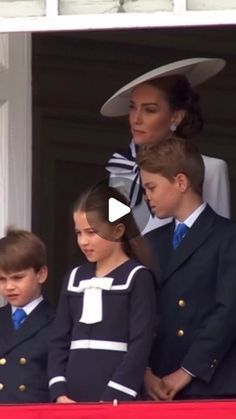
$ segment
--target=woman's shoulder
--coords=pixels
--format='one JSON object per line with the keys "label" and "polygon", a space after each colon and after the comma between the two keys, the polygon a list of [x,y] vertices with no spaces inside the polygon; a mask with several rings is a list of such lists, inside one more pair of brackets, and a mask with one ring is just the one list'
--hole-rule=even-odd
{"label": "woman's shoulder", "polygon": [[213,168],[213,169],[217,168],[222,169],[227,169],[227,162],[226,164],[225,160],[217,158],[204,155],[202,155],[202,156],[206,169],[209,168]]}

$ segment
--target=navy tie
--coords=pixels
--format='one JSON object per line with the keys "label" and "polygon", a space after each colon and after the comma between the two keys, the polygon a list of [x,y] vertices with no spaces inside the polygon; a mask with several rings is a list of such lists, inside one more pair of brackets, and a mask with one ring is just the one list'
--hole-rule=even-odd
{"label": "navy tie", "polygon": [[21,308],[17,308],[13,314],[12,315],[13,324],[15,329],[17,330],[21,325],[26,318],[27,316],[26,312]]}
{"label": "navy tie", "polygon": [[174,232],[173,237],[173,248],[176,249],[180,244],[182,240],[186,234],[188,229],[188,227],[187,225],[183,223],[179,223],[177,227]]}

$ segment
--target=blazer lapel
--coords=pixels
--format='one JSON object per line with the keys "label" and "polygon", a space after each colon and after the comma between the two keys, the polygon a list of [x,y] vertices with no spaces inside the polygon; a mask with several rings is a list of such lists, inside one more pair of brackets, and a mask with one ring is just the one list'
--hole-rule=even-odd
{"label": "blazer lapel", "polygon": [[14,332],[14,329],[12,321],[12,313],[10,304],[5,305],[7,306],[2,307],[0,312],[1,318],[1,324],[5,327],[1,327],[0,330],[0,341],[1,339],[0,349],[1,351],[2,345],[6,344],[6,343],[11,336]]}
{"label": "blazer lapel", "polygon": [[173,234],[175,222],[171,222],[161,227],[154,229],[145,235],[145,240],[147,241],[147,245],[152,259],[151,264],[151,268],[154,274],[156,283],[158,287],[162,284],[163,280],[163,274],[167,265],[168,265],[171,256],[172,250],[171,239]]}
{"label": "blazer lapel", "polygon": [[164,273],[164,280],[168,279],[195,251],[197,248],[203,244],[211,233],[217,216],[215,212],[207,205],[207,206],[196,221],[188,232],[186,236],[177,249],[172,251],[172,254],[167,265],[166,269]]}
{"label": "blazer lapel", "polygon": [[47,324],[52,321],[53,317],[53,312],[51,308],[47,302],[44,299],[30,314],[20,328],[16,331],[14,330],[11,319],[11,308],[9,304],[9,306],[4,314],[6,327],[5,333],[8,338],[4,339],[4,331],[1,332],[2,341],[0,347],[0,357],[7,353],[9,351],[23,341],[26,340]]}

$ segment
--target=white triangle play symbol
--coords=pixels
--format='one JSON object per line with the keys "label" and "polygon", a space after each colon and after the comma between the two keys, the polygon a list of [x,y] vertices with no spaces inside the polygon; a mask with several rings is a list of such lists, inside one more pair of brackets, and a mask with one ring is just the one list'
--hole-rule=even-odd
{"label": "white triangle play symbol", "polygon": [[122,217],[131,212],[131,211],[130,207],[117,200],[114,198],[109,198],[108,203],[108,216],[109,222],[113,222],[117,220]]}

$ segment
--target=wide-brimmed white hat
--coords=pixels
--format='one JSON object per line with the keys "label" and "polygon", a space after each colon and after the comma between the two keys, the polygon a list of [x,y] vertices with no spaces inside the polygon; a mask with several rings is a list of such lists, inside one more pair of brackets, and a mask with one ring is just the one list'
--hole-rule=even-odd
{"label": "wide-brimmed white hat", "polygon": [[124,86],[120,89],[105,102],[100,111],[103,116],[118,116],[127,115],[129,112],[129,106],[130,94],[135,86],[153,79],[176,75],[184,75],[188,80],[192,87],[199,85],[219,72],[226,64],[225,60],[217,58],[193,58],[189,59],[186,59],[171,63],[154,69],[140,76]]}

